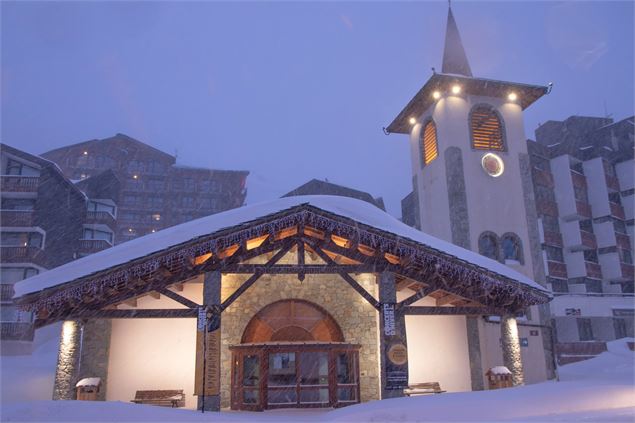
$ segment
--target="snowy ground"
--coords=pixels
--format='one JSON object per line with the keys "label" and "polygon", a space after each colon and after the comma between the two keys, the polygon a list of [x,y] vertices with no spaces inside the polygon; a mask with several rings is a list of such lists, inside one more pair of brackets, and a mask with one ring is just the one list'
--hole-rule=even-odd
{"label": "snowy ground", "polygon": [[[36,399],[45,393],[47,398],[52,388],[52,375],[49,369],[54,356],[51,352],[55,338],[43,343],[31,358],[2,357],[2,421],[125,422],[162,422],[171,421],[194,422],[212,421],[217,422],[291,422],[310,421],[348,422],[475,421],[553,422],[560,421],[596,422],[635,422],[634,353],[627,348],[624,340],[609,343],[609,351],[591,360],[560,367],[560,382],[549,382],[521,387],[490,391],[455,393],[371,402],[336,410],[287,410],[256,413],[242,412],[202,413],[190,410],[136,405],[122,402],[48,401]],[[29,391],[35,386],[39,387],[34,391]]]}

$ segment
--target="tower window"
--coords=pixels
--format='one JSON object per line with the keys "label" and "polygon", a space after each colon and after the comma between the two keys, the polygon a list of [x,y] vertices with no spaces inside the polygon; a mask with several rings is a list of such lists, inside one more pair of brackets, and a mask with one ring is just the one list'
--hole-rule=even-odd
{"label": "tower window", "polygon": [[524,262],[523,257],[522,246],[520,238],[516,234],[510,233],[506,233],[501,238],[501,243],[502,255],[503,259],[506,264],[514,263],[523,264]]}
{"label": "tower window", "polygon": [[477,105],[472,110],[470,114],[470,124],[472,148],[479,150],[487,150],[506,151],[503,133],[502,120],[496,110],[492,107],[488,105]]}
{"label": "tower window", "polygon": [[436,131],[436,126],[432,120],[429,120],[424,126],[422,132],[421,138],[421,142],[423,165],[427,165],[438,156],[437,138]]}
{"label": "tower window", "polygon": [[498,260],[498,249],[499,251],[498,243],[498,239],[497,235],[491,232],[485,232],[480,235],[478,243],[479,253],[484,256],[490,258],[494,260]]}

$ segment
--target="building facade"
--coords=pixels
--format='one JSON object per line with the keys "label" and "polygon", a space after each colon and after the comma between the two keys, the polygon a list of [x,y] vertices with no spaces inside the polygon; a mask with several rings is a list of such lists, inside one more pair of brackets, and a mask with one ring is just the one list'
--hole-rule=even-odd
{"label": "building facade", "polygon": [[121,182],[118,205],[119,209],[116,242],[119,243],[190,220],[243,205],[246,194],[246,179],[249,172],[243,171],[220,170],[182,166],[176,164],[176,157],[163,152],[123,134],[118,134],[110,138],[88,141],[60,148],[44,153],[43,157],[57,163],[67,177],[76,180],[82,180],[111,169]]}
{"label": "building facade", "polygon": [[[29,353],[33,337],[33,328],[30,314],[18,311],[12,301],[14,283],[77,258],[113,246],[117,207],[115,201],[106,193],[92,189],[91,177],[79,187],[66,178],[54,163],[1,143],[0,148],[1,197],[0,202],[1,240],[0,249],[1,257],[0,274],[3,354]],[[117,181],[111,173],[100,176],[100,184],[116,186]]]}
{"label": "building facade", "polygon": [[[434,71],[431,77],[386,129],[388,133],[408,134],[410,144],[413,181],[413,192],[403,200],[403,221],[425,232],[498,261],[546,286],[535,209],[530,160],[524,134],[523,111],[548,92],[551,87],[473,77],[452,11],[449,8],[441,74]],[[547,306],[528,309],[523,321],[519,323],[521,334],[521,349],[527,357],[525,371],[526,381],[531,383],[554,377],[552,334]],[[468,330],[473,339],[498,332],[498,320],[493,318],[468,318]],[[472,347],[472,371],[477,372],[490,367],[493,359],[487,349],[481,349],[474,343]],[[474,385],[472,389],[482,389],[482,385]]]}
{"label": "building facade", "polygon": [[606,349],[605,342],[628,336],[634,336],[633,272],[633,217],[635,168],[633,159],[634,137],[633,117],[616,122],[608,118],[573,116],[563,121],[548,121],[535,131],[536,141],[527,141],[530,157],[541,241],[547,282],[556,296],[551,306],[557,341],[558,362],[562,364],[590,357]]}

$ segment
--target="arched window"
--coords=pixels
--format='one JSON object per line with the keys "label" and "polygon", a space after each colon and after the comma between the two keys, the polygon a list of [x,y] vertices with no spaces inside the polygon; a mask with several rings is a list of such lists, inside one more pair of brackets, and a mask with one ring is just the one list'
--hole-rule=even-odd
{"label": "arched window", "polygon": [[425,124],[421,131],[421,144],[422,162],[424,166],[428,164],[438,156],[437,138],[436,131],[436,126],[433,120],[428,120]]}
{"label": "arched window", "polygon": [[480,235],[478,243],[479,251],[480,254],[487,257],[495,260],[499,260],[499,256],[498,251],[499,251],[498,238],[496,234],[492,232],[485,232]]}
{"label": "arched window", "polygon": [[472,148],[479,150],[487,150],[506,151],[505,145],[503,124],[499,114],[492,106],[481,104],[474,107],[470,113],[470,127]]}
{"label": "arched window", "polygon": [[524,260],[523,259],[522,244],[520,238],[516,234],[512,233],[506,233],[501,237],[501,241],[502,257],[504,262],[509,263],[516,263],[523,264]]}

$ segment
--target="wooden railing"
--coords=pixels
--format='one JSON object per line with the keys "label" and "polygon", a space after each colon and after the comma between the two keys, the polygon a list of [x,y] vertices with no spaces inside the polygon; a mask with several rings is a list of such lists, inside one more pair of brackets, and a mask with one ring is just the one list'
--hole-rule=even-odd
{"label": "wooden railing", "polygon": [[592,217],[591,210],[591,206],[587,203],[579,201],[576,201],[576,207],[577,215],[584,218],[590,218]]}
{"label": "wooden railing", "polygon": [[558,216],[558,210],[556,202],[548,200],[541,199],[536,201],[536,205],[538,213],[551,216]]}
{"label": "wooden railing", "polygon": [[592,249],[596,249],[597,247],[597,243],[595,235],[593,233],[581,230],[580,232],[581,234],[581,245]]}
{"label": "wooden railing", "polygon": [[574,186],[583,188],[582,187],[586,188],[587,185],[585,176],[574,171],[571,171],[572,182]]}
{"label": "wooden railing", "polygon": [[628,235],[620,233],[615,233],[616,243],[619,248],[627,250],[631,250],[630,240]]}
{"label": "wooden railing", "polygon": [[609,204],[610,206],[611,216],[618,218],[623,220],[625,217],[624,210],[622,206],[616,203],[610,202]]}
{"label": "wooden railing", "polygon": [[14,288],[12,284],[0,284],[0,301],[5,302],[7,302],[11,301],[14,294]]}
{"label": "wooden railing", "polygon": [[618,178],[614,176],[606,175],[606,183],[608,188],[612,190],[617,192],[621,190],[620,189]]}
{"label": "wooden railing", "polygon": [[97,252],[113,246],[107,241],[99,239],[80,239],[79,242],[79,251],[82,253],[92,253]]}
{"label": "wooden railing", "polygon": [[589,262],[585,262],[586,273],[589,277],[593,278],[600,279],[602,278],[602,274],[601,267],[598,263]]}
{"label": "wooden railing", "polygon": [[567,271],[566,266],[564,263],[560,262],[549,261],[547,262],[548,266],[548,270],[549,276],[551,276],[559,278],[567,278]]}
{"label": "wooden railing", "polygon": [[534,168],[532,172],[533,172],[533,179],[536,184],[545,186],[550,188],[554,188],[554,182],[553,175],[548,171],[540,169]]}
{"label": "wooden railing", "polygon": [[628,279],[632,281],[635,276],[635,269],[633,265],[625,263],[621,263],[621,269],[622,277]]}
{"label": "wooden railing", "polygon": [[36,192],[38,188],[39,182],[39,176],[5,175],[1,177],[0,188],[1,191],[19,192]]}
{"label": "wooden railing", "polygon": [[34,212],[31,210],[0,210],[0,225],[5,227],[14,226],[33,226],[34,216]]}
{"label": "wooden railing", "polygon": [[563,247],[563,241],[562,236],[561,234],[557,232],[545,231],[544,234],[544,243],[548,245]]}
{"label": "wooden railing", "polygon": [[86,223],[100,223],[105,224],[114,230],[116,223],[115,219],[111,213],[104,211],[88,211],[86,217]]}
{"label": "wooden railing", "polygon": [[28,262],[40,265],[40,266],[47,267],[46,255],[44,251],[37,247],[2,246],[0,249],[0,261],[12,263],[21,262]]}
{"label": "wooden railing", "polygon": [[34,328],[33,324],[26,322],[1,322],[1,331],[0,338],[4,340],[32,341],[34,336]]}

